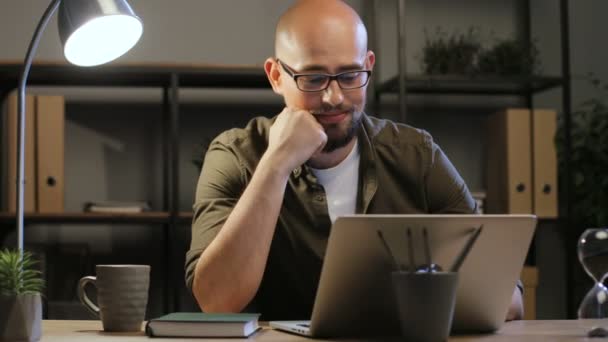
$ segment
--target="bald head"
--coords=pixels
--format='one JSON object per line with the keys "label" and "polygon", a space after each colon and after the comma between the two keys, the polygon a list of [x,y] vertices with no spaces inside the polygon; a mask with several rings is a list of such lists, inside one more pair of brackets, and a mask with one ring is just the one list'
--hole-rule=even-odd
{"label": "bald head", "polygon": [[275,54],[280,59],[291,61],[296,56],[305,56],[312,54],[322,58],[325,55],[331,55],[335,51],[349,46],[361,50],[362,57],[367,51],[367,31],[359,15],[348,5],[340,0],[299,0],[281,16],[276,28],[275,45]]}

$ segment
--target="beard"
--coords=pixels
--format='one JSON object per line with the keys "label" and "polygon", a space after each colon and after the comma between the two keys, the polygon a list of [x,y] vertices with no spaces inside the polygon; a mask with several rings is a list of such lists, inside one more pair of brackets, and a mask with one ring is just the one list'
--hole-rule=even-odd
{"label": "beard", "polygon": [[361,125],[362,117],[362,113],[354,110],[350,110],[350,118],[346,123],[346,127],[343,127],[345,123],[341,123],[326,125],[322,125],[328,138],[327,142],[322,151],[324,153],[330,153],[349,144],[354,138],[356,136]]}

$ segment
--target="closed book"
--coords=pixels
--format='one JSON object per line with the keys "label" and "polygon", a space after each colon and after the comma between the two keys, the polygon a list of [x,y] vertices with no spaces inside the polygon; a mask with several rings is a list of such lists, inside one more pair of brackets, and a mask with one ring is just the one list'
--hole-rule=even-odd
{"label": "closed book", "polygon": [[259,329],[258,320],[260,314],[248,314],[244,313],[230,314],[198,313],[194,312],[176,312],[149,321],[146,325],[146,334],[151,337],[248,337]]}
{"label": "closed book", "polygon": [[129,213],[139,213],[151,210],[150,205],[146,202],[131,202],[109,201],[99,201],[95,202],[86,202],[84,206],[84,211],[88,212]]}
{"label": "closed book", "polygon": [[104,207],[100,206],[92,205],[85,208],[85,212],[98,213],[140,213],[144,212],[144,209],[140,207]]}

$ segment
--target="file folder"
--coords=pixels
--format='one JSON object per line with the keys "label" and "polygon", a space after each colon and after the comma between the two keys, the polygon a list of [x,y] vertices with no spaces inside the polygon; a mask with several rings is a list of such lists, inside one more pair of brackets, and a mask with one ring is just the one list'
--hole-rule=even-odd
{"label": "file folder", "polygon": [[37,197],[36,207],[38,212],[43,213],[59,213],[64,211],[64,154],[65,140],[64,136],[65,124],[65,102],[63,96],[38,95],[36,99],[36,182]]}
{"label": "file folder", "polygon": [[536,319],[536,291],[538,286],[539,272],[537,267],[529,266],[524,266],[521,272],[520,277],[524,287],[523,297],[524,313],[524,320],[532,320]]}
{"label": "file folder", "polygon": [[533,205],[534,213],[540,218],[555,218],[558,216],[557,177],[557,154],[554,139],[557,129],[557,115],[556,111],[547,109],[535,109],[533,115],[533,170],[534,196]]}
{"label": "file folder", "polygon": [[532,187],[531,156],[532,152],[531,141],[531,117],[529,109],[507,109],[494,114],[489,117],[487,122],[486,177],[487,196],[486,213],[511,214],[532,214]]}
{"label": "file folder", "polygon": [[[3,136],[5,136],[2,162],[3,164],[2,170],[4,175],[3,180],[2,207],[2,211],[16,212],[17,182],[17,148],[18,144],[17,139],[18,105],[17,94],[13,92],[7,97],[3,106],[4,120]],[[35,136],[34,132],[35,122],[35,117],[34,96],[30,95],[26,95],[25,102],[26,108],[25,137],[25,166],[24,175],[25,179],[24,194],[24,212],[34,212],[36,200],[35,195]]]}

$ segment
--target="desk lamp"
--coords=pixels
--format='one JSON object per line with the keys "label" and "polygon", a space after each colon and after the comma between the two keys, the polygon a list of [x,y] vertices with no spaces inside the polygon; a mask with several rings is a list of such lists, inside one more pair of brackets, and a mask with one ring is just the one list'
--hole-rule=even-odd
{"label": "desk lamp", "polygon": [[136,16],[126,0],[52,0],[39,22],[37,26],[27,51],[20,80],[18,86],[18,120],[17,135],[18,139],[17,164],[17,197],[16,214],[18,239],[17,243],[19,252],[23,254],[24,216],[24,190],[25,182],[24,177],[25,147],[25,87],[35,52],[43,32],[53,14],[59,7],[58,22],[59,34],[64,50],[64,55],[70,63],[80,66],[95,66],[109,62],[121,56],[133,47],[139,39],[143,31],[142,21]]}

